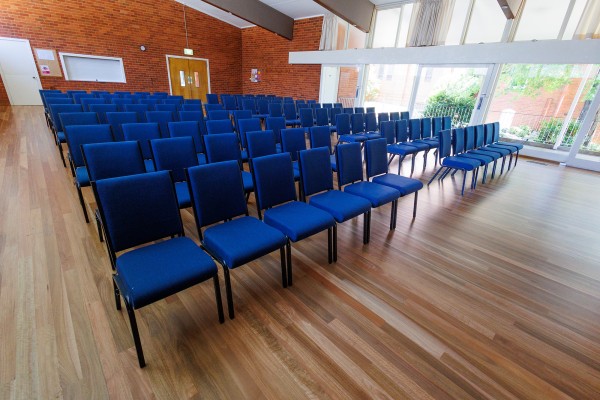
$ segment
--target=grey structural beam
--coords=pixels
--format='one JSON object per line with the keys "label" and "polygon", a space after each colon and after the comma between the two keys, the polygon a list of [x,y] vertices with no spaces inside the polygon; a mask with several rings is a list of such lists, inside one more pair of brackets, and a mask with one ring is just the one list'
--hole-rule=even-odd
{"label": "grey structural beam", "polygon": [[368,0],[313,0],[334,14],[340,17],[364,32],[369,32],[375,9],[375,5]]}
{"label": "grey structural beam", "polygon": [[294,21],[292,18],[257,0],[203,0],[203,1],[245,20],[251,23],[259,26],[281,36],[291,40],[293,39],[293,31]]}
{"label": "grey structural beam", "polygon": [[523,4],[523,0],[498,0],[498,2],[507,19],[515,19],[519,11],[522,4]]}

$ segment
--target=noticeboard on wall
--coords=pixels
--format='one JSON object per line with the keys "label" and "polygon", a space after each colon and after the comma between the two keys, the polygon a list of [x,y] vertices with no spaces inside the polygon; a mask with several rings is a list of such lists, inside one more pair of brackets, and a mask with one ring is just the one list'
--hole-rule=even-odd
{"label": "noticeboard on wall", "polygon": [[56,52],[55,50],[51,49],[43,49],[35,48],[34,53],[39,71],[41,76],[62,77],[62,73]]}

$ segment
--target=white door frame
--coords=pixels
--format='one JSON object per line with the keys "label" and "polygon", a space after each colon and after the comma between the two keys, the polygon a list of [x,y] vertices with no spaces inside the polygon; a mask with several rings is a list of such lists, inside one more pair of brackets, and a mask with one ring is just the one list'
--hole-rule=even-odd
{"label": "white door frame", "polygon": [[[5,37],[0,37],[0,40],[6,40],[10,41],[23,42],[27,44],[31,52],[34,64],[35,76],[34,78],[37,80],[39,88],[43,90],[43,87],[39,75],[38,68],[35,62],[35,57],[29,41],[28,39],[13,38]],[[0,67],[0,76],[4,84],[4,87],[9,99],[11,106],[13,103],[13,99],[6,83],[6,79],[1,64]]]}
{"label": "white door frame", "polygon": [[166,58],[166,63],[168,75],[169,87],[169,91],[172,96],[172,89],[170,72],[169,63],[169,59],[172,58],[186,59],[206,61],[207,66],[208,86],[208,93],[212,93],[211,89],[210,76],[210,66],[209,59],[205,58],[201,58],[184,56],[168,55],[167,53]]}
{"label": "white door frame", "polygon": [[339,66],[335,65],[321,65],[320,91],[319,92],[319,102],[323,104],[323,100],[322,96],[323,92],[323,88],[325,84],[325,68],[328,67],[332,67],[336,68],[335,81],[335,91],[336,95],[334,103],[338,102],[337,101],[337,94],[339,86],[339,82],[340,70]]}

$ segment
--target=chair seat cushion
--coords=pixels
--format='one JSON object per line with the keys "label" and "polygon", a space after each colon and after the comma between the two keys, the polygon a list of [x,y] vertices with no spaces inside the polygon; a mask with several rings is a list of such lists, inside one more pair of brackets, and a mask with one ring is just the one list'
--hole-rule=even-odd
{"label": "chair seat cushion", "polygon": [[378,139],[382,137],[380,133],[376,132],[368,132],[363,135],[366,136],[367,140],[371,140]]}
{"label": "chair seat cushion", "polygon": [[285,121],[286,125],[298,125],[300,124],[300,120],[298,119],[286,119]]}
{"label": "chair seat cushion", "polygon": [[343,134],[345,135],[340,135],[338,139],[341,142],[352,143],[359,142],[357,143],[363,142],[367,140],[367,137],[361,134]]}
{"label": "chair seat cushion", "polygon": [[388,186],[378,184],[371,182],[358,182],[344,187],[344,192],[346,192],[366,199],[370,201],[373,208],[375,208],[398,199],[402,195],[399,191]]}
{"label": "chair seat cushion", "polygon": [[264,222],[279,230],[289,238],[293,243],[329,228],[335,224],[334,218],[329,213],[299,201],[294,201],[266,210],[264,214]]}
{"label": "chair seat cushion", "polygon": [[77,167],[75,170],[75,177],[77,184],[79,187],[83,187],[90,186],[90,181],[87,169],[85,166],[81,166],[83,167]]}
{"label": "chair seat cushion", "polygon": [[423,141],[419,140],[414,140],[407,143],[409,145],[417,147],[419,150],[420,151],[426,151],[430,149],[431,147],[430,145]]}
{"label": "chair seat cushion", "polygon": [[500,141],[493,144],[501,145],[509,147],[514,147],[520,150],[523,149],[523,145],[519,143],[515,142],[504,142]]}
{"label": "chair seat cushion", "polygon": [[418,152],[417,148],[413,146],[401,144],[392,144],[387,146],[387,153],[404,156],[411,154],[414,154]]}
{"label": "chair seat cushion", "polygon": [[207,162],[206,155],[203,153],[197,153],[197,160],[198,158],[199,165],[203,165],[207,164]]}
{"label": "chair seat cushion", "polygon": [[309,204],[321,209],[332,215],[337,222],[343,222],[370,211],[371,207],[370,201],[364,198],[336,190],[331,190],[326,192],[315,195],[310,198]]}
{"label": "chair seat cushion", "polygon": [[186,208],[191,206],[191,203],[189,191],[188,187],[187,182],[176,182],[175,185],[175,189],[178,202],[180,208]]}
{"label": "chair seat cushion", "polygon": [[413,193],[423,188],[423,183],[419,180],[406,177],[395,174],[387,173],[373,178],[372,182],[383,185],[391,187],[399,191],[403,197],[404,196]]}
{"label": "chair seat cushion", "polygon": [[242,149],[244,150],[241,150],[241,156],[242,162],[248,162],[248,153],[246,149]]}
{"label": "chair seat cushion", "polygon": [[505,148],[488,146],[485,146],[481,148],[481,150],[486,151],[494,152],[499,153],[503,156],[504,156],[508,155],[512,153],[510,149]]}
{"label": "chair seat cushion", "polygon": [[280,248],[285,245],[287,241],[285,236],[278,230],[253,217],[244,217],[210,227],[204,233],[204,237],[203,244],[207,250],[219,259],[223,261],[228,268],[235,268]]}
{"label": "chair seat cushion", "polygon": [[252,179],[252,175],[250,172],[246,171],[241,171],[244,190],[246,192],[250,192],[254,191],[254,184]]}
{"label": "chair seat cushion", "polygon": [[122,294],[135,309],[139,308],[178,292],[203,281],[217,274],[217,267],[213,260],[190,239],[185,237],[180,237],[136,249],[120,255],[116,261],[117,274],[115,278]]}
{"label": "chair seat cushion", "polygon": [[479,155],[466,153],[462,153],[457,155],[457,157],[466,158],[471,160],[475,160],[479,161],[480,165],[483,166],[492,161],[493,161],[493,159],[484,155]]}
{"label": "chair seat cushion", "polygon": [[435,139],[423,139],[422,142],[426,144],[432,148],[438,148],[439,146],[439,140]]}
{"label": "chair seat cushion", "polygon": [[466,153],[467,154],[471,154],[479,156],[487,157],[489,158],[490,157],[493,159],[491,160],[496,160],[500,158],[502,156],[498,153],[490,152],[489,151],[477,150],[471,150]]}
{"label": "chair seat cushion", "polygon": [[479,161],[475,160],[471,160],[467,158],[463,157],[458,157],[450,156],[452,157],[447,157],[443,159],[442,164],[443,166],[453,168],[459,169],[463,169],[469,171],[473,170],[481,165]]}
{"label": "chair seat cushion", "polygon": [[517,148],[516,148],[512,146],[502,145],[494,143],[495,144],[493,144],[486,146],[486,148],[493,149],[502,149],[507,150],[511,153],[513,153],[517,151]]}
{"label": "chair seat cushion", "polygon": [[144,159],[144,163],[146,171],[147,172],[154,172],[155,170],[154,164],[152,159]]}

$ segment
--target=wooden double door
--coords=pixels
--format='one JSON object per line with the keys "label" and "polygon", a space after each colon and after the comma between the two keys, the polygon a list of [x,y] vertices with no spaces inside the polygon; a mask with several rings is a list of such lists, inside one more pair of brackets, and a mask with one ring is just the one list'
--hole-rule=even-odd
{"label": "wooden double door", "polygon": [[206,103],[206,95],[209,91],[208,60],[168,57],[172,94],[175,95],[180,95],[187,99],[200,99]]}

